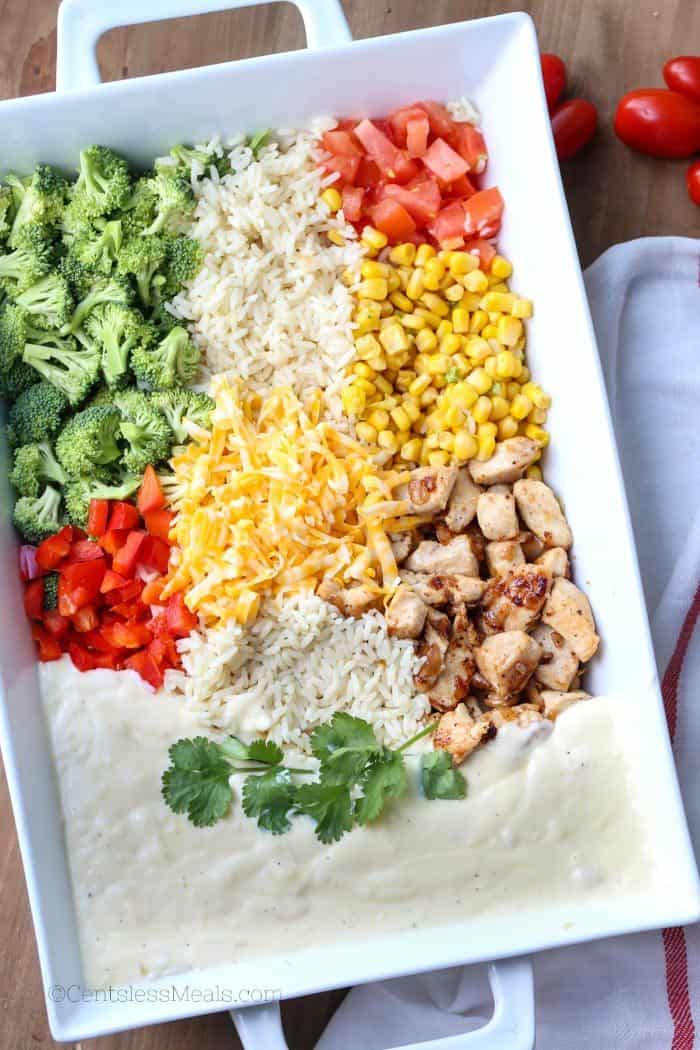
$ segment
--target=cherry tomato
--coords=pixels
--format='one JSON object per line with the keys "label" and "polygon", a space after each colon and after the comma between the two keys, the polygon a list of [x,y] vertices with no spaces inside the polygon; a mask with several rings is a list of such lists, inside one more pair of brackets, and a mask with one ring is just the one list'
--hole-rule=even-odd
{"label": "cherry tomato", "polygon": [[700,150],[700,105],[679,92],[651,88],[632,91],[623,96],[618,104],[614,125],[616,134],[624,143],[637,151],[661,158],[686,158]]}
{"label": "cherry tomato", "polygon": [[666,83],[670,89],[685,95],[700,104],[700,56],[679,56],[668,61],[663,68],[663,75]]}
{"label": "cherry tomato", "polygon": [[541,54],[541,65],[544,89],[548,107],[551,113],[559,101],[564,91],[566,83],[566,68],[564,62],[558,55],[550,53]]}
{"label": "cherry tomato", "polygon": [[695,161],[689,167],[686,174],[686,179],[689,197],[696,205],[700,206],[700,161]]}
{"label": "cherry tomato", "polygon": [[568,159],[577,153],[592,139],[597,127],[597,111],[594,105],[585,99],[573,99],[565,102],[554,111],[551,120],[554,139],[557,154],[560,160]]}

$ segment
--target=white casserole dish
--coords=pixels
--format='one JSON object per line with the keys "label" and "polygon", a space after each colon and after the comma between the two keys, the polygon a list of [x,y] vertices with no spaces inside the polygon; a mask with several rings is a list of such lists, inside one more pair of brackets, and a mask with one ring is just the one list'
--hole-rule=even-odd
{"label": "white casserole dish", "polygon": [[[310,948],[296,955],[208,969],[131,988],[119,1001],[75,1002],[54,989],[80,989],[81,966],[57,791],[38,689],[33,647],[23,615],[6,483],[3,491],[0,548],[5,585],[0,596],[0,655],[4,693],[0,721],[0,735],[34,919],[51,1030],[57,1040],[71,1041],[228,1007],[208,1001],[203,989],[282,989],[282,998],[455,964],[507,958],[553,946],[621,933],[695,921],[700,915],[700,891],[667,736],[631,530],[597,354],[542,91],[536,36],[529,16],[514,14],[353,43],[337,0],[295,0],[305,19],[310,50],[99,86],[94,46],[101,33],[114,26],[249,5],[253,0],[152,0],[146,12],[138,0],[64,0],[59,16],[58,93],[0,103],[5,158],[14,170],[27,171],[40,160],[73,168],[80,148],[93,142],[106,142],[144,165],[178,141],[203,141],[215,134],[303,124],[318,113],[380,113],[418,97],[470,98],[481,111],[491,154],[490,181],[499,183],[507,204],[501,244],[514,263],[523,291],[537,303],[528,346],[533,371],[553,396],[548,478],[563,496],[576,539],[576,571],[592,601],[604,647],[587,678],[590,691],[617,694],[629,705],[629,763],[639,771],[650,844],[665,868],[664,892],[640,901],[612,900],[604,910],[581,901],[514,923],[511,916],[472,919],[445,929],[420,929],[342,948]],[[526,960],[495,963],[489,971],[496,1004],[493,1020],[481,1031],[439,1042],[439,1046],[523,1050],[533,1045],[532,972]],[[285,1046],[276,1002],[233,1013],[245,1046],[272,1050]]]}

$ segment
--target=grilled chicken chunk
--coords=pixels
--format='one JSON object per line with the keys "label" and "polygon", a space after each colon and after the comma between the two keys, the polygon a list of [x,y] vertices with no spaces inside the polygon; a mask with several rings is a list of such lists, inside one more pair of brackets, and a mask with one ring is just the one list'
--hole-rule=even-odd
{"label": "grilled chicken chunk", "polygon": [[479,672],[489,683],[494,694],[501,697],[508,697],[518,693],[526,684],[538,664],[542,651],[538,642],[521,630],[503,632],[485,638],[480,646],[476,648],[474,655]]}
{"label": "grilled chicken chunk", "polygon": [[538,445],[530,439],[524,436],[517,436],[498,443],[492,456],[489,460],[482,462],[475,460],[470,461],[468,467],[472,478],[477,484],[488,485],[503,483],[511,483],[522,477],[527,467],[534,462],[540,450]]}
{"label": "grilled chicken chunk", "polygon": [[526,561],[534,561],[545,551],[545,545],[534,533],[526,530],[520,532],[519,539]]}
{"label": "grilled chicken chunk", "polygon": [[532,636],[542,648],[542,658],[535,672],[535,679],[548,689],[564,691],[569,690],[579,670],[579,660],[567,641],[559,634],[544,623],[539,623],[532,632]]}
{"label": "grilled chicken chunk", "polygon": [[460,469],[449,499],[447,512],[445,516],[445,524],[454,533],[461,533],[473,520],[477,511],[477,501],[482,490],[472,479],[467,468]]}
{"label": "grilled chicken chunk", "polygon": [[568,551],[574,541],[571,531],[559,503],[550,487],[542,482],[531,479],[523,479],[516,482],[513,489],[519,513],[524,523],[548,548],[561,547]]}
{"label": "grilled chicken chunk", "polygon": [[590,699],[590,694],[581,690],[570,691],[568,692],[549,690],[543,690],[540,695],[544,705],[544,710],[546,717],[553,720],[566,709],[574,704],[584,700]]}
{"label": "grilled chicken chunk", "polygon": [[444,509],[457,479],[458,467],[421,467],[411,472],[411,477],[407,486],[400,486],[396,491],[398,498],[407,499],[410,504],[409,513],[424,514],[434,514]]}
{"label": "grilled chicken chunk", "polygon": [[408,584],[400,584],[392,596],[386,608],[386,621],[389,634],[401,639],[417,639],[423,630],[428,610],[428,606],[415,592]]}
{"label": "grilled chicken chunk", "polygon": [[491,488],[479,496],[477,507],[477,517],[479,525],[486,539],[494,541],[501,541],[516,538],[519,532],[519,527],[514,496],[508,488],[499,485]]}
{"label": "grilled chicken chunk", "polygon": [[507,574],[525,563],[525,558],[522,548],[516,540],[492,541],[486,547],[486,558],[489,576],[499,576]]}
{"label": "grilled chicken chunk", "polygon": [[447,574],[453,573],[477,578],[479,574],[478,562],[472,550],[469,537],[465,536],[458,536],[444,544],[433,541],[422,541],[405,562],[405,568],[412,572]]}
{"label": "grilled chicken chunk", "polygon": [[544,720],[544,716],[537,706],[529,703],[524,703],[509,707],[499,707],[488,713],[487,717],[496,730],[509,723],[516,723],[521,729]]}
{"label": "grilled chicken chunk", "polygon": [[567,552],[561,547],[553,547],[543,553],[535,559],[535,564],[539,565],[546,569],[553,577],[562,577],[569,578],[570,574],[570,567]]}
{"label": "grilled chicken chunk", "polygon": [[344,616],[358,618],[371,609],[380,607],[381,602],[377,595],[364,584],[360,584],[347,588],[341,587],[334,579],[327,577],[322,580],[317,590],[318,596],[335,606]]}
{"label": "grilled chicken chunk", "polygon": [[525,630],[536,620],[547,598],[551,584],[551,580],[548,574],[542,567],[529,564],[525,564],[507,575],[491,580],[484,594],[482,601],[484,628],[493,632],[504,631]]}
{"label": "grilled chicken chunk", "polygon": [[413,534],[409,531],[406,532],[390,534],[389,537],[391,544],[393,554],[396,561],[397,565],[401,565],[410,554],[414,546]]}
{"label": "grilled chicken chunk", "polygon": [[428,691],[428,698],[432,707],[441,711],[451,710],[468,695],[470,682],[475,668],[474,658],[470,647],[453,637],[444,656],[442,669],[438,677]]}
{"label": "grilled chicken chunk", "polygon": [[442,715],[433,738],[434,748],[448,751],[452,757],[453,764],[458,765],[481,744],[496,735],[496,729],[487,716],[473,718],[464,702],[460,703],[455,709]]}
{"label": "grilled chicken chunk", "polygon": [[555,580],[542,615],[542,620],[566,639],[576,656],[583,662],[589,661],[598,649],[599,638],[595,631],[595,626],[590,604],[586,596],[569,580],[560,577]]}
{"label": "grilled chicken chunk", "polygon": [[449,616],[434,609],[429,608],[422,640],[417,649],[417,653],[424,661],[414,678],[415,685],[422,692],[428,691],[437,680],[442,670],[444,656],[448,649],[451,626]]}
{"label": "grilled chicken chunk", "polygon": [[403,571],[399,574],[403,581],[414,589],[424,602],[432,606],[441,605],[473,604],[480,600],[486,588],[487,582],[476,577],[472,577],[460,574],[431,574]]}

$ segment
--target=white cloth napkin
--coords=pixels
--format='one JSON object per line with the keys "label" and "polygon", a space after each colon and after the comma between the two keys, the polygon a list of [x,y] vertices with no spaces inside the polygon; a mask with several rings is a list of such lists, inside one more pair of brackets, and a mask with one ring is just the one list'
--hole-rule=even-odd
{"label": "white cloth napkin", "polygon": [[[604,368],[631,510],[666,707],[684,799],[696,851],[700,856],[700,704],[693,686],[700,682],[700,628],[692,635],[700,599],[700,239],[648,238],[612,247],[584,275]],[[534,959],[538,1050],[693,1050],[700,1047],[700,927],[623,937],[539,954]],[[378,1050],[465,1032],[484,1024],[492,1010],[484,967],[471,966],[362,986],[351,991],[327,1026],[316,1050]]]}

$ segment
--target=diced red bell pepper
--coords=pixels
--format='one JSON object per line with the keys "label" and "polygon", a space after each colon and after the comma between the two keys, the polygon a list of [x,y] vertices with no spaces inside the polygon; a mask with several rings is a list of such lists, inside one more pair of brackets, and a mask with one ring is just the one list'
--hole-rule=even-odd
{"label": "diced red bell pepper", "polygon": [[24,593],[24,607],[27,617],[32,620],[42,621],[44,611],[43,607],[44,595],[44,581],[41,577],[31,581],[26,587]]}
{"label": "diced red bell pepper", "polygon": [[98,626],[99,622],[97,611],[93,605],[86,605],[78,610],[71,618],[72,625],[78,633],[84,633],[95,630]]}
{"label": "diced red bell pepper", "polygon": [[342,207],[345,218],[349,222],[357,222],[361,218],[364,189],[360,187],[345,185],[342,191]]}
{"label": "diced red bell pepper", "polygon": [[129,530],[108,530],[99,540],[99,544],[106,553],[113,557],[125,544],[129,535]]}
{"label": "diced red bell pepper", "polygon": [[66,565],[61,571],[59,578],[58,591],[58,611],[65,616],[71,616],[81,608],[93,602],[99,593],[100,588],[106,569],[104,558]]}
{"label": "diced red bell pepper", "polygon": [[479,191],[466,201],[464,205],[465,215],[464,229],[467,235],[471,237],[477,236],[487,238],[495,235],[499,228],[504,208],[504,201],[497,186]]}
{"label": "diced red bell pepper", "polygon": [[197,616],[186,607],[183,592],[178,592],[169,598],[166,609],[166,620],[168,629],[174,637],[186,637],[198,626]]}
{"label": "diced red bell pepper", "polygon": [[111,607],[110,612],[114,614],[122,620],[131,623],[142,623],[149,620],[150,615],[150,608],[142,603],[139,599],[119,603]]}
{"label": "diced red bell pepper", "polygon": [[95,629],[84,633],[79,640],[79,643],[87,648],[116,655],[121,650],[110,643],[103,635],[102,626],[99,626]]}
{"label": "diced red bell pepper", "polygon": [[67,636],[70,626],[70,620],[66,617],[62,615],[56,610],[46,610],[43,615],[43,623],[48,632],[55,638],[60,641]]}
{"label": "diced red bell pepper", "polygon": [[152,569],[161,574],[167,573],[170,555],[170,545],[165,541],[154,536],[147,536],[143,543],[138,555],[138,563],[148,569]]}
{"label": "diced red bell pepper", "polygon": [[125,544],[114,554],[112,565],[113,570],[123,576],[129,578],[133,576],[140,554],[142,546],[147,537],[146,531],[140,530],[133,530],[128,534]]}
{"label": "diced red bell pepper", "polygon": [[172,667],[176,667],[180,665],[180,659],[174,639],[166,634],[154,638],[148,645],[147,649],[156,662],[161,668]]}
{"label": "diced red bell pepper", "polygon": [[464,207],[461,201],[453,201],[442,208],[435,219],[428,228],[431,234],[440,246],[447,243],[455,244],[459,241],[463,241],[464,235]]}
{"label": "diced red bell pepper", "polygon": [[398,202],[390,198],[386,197],[373,206],[370,212],[374,226],[386,235],[391,241],[395,242],[404,240],[416,231],[416,224],[407,210]]}
{"label": "diced red bell pepper", "polygon": [[39,545],[36,552],[37,562],[40,568],[47,572],[55,569],[70,554],[71,544],[71,538],[64,535],[65,529],[43,540]]}
{"label": "diced red bell pepper", "polygon": [[32,637],[39,649],[39,660],[42,662],[47,662],[59,659],[62,654],[62,649],[57,639],[52,636],[44,627],[37,623],[33,623],[31,629]]}
{"label": "diced red bell pepper", "polygon": [[117,654],[101,652],[89,651],[76,642],[71,642],[68,649],[72,662],[77,669],[82,672],[97,669],[108,669],[112,670],[117,669],[119,663]]}
{"label": "diced red bell pepper", "polygon": [[137,528],[140,524],[140,515],[138,509],[134,504],[123,501],[115,501],[112,505],[108,526],[109,531],[129,530]]}
{"label": "diced red bell pepper", "polygon": [[160,482],[153,466],[149,464],[145,469],[142,483],[137,496],[137,507],[141,515],[143,516],[150,512],[162,509],[165,505],[165,497]]}
{"label": "diced red bell pepper", "polygon": [[488,154],[484,138],[481,132],[471,123],[455,123],[454,129],[449,138],[450,144],[464,159],[467,163],[470,171],[476,174],[482,173],[487,166]]}
{"label": "diced red bell pepper", "polygon": [[107,569],[101,584],[100,589],[101,593],[106,594],[120,589],[128,584],[128,580],[110,569]]}
{"label": "diced red bell pepper", "polygon": [[360,156],[332,156],[324,161],[322,166],[327,173],[338,173],[340,177],[339,183],[353,184],[360,164]]}
{"label": "diced red bell pepper", "polygon": [[351,132],[347,130],[334,129],[326,132],[322,137],[321,141],[324,149],[331,154],[338,156],[361,156],[362,150]]}
{"label": "diced red bell pepper", "polygon": [[480,262],[480,268],[485,272],[489,271],[494,257],[497,253],[495,246],[490,242],[486,240],[477,238],[473,240],[469,240],[465,246],[465,250],[472,254],[478,255]]}
{"label": "diced red bell pepper", "polygon": [[141,600],[146,606],[156,605],[161,603],[161,594],[166,582],[165,576],[158,576],[144,585],[141,595]]}
{"label": "diced red bell pepper", "polygon": [[175,516],[173,512],[163,509],[158,509],[144,514],[144,519],[147,531],[151,535],[170,544],[169,535],[171,526]]}
{"label": "diced red bell pepper", "polygon": [[124,666],[135,671],[145,681],[155,689],[161,688],[164,678],[163,673],[154,659],[152,655],[145,650],[141,650],[135,653],[125,661]]}
{"label": "diced red bell pepper", "polygon": [[101,631],[102,636],[108,643],[116,648],[138,649],[148,644],[151,640],[151,634],[146,625],[142,623],[120,623],[116,623],[102,626]]}
{"label": "diced red bell pepper", "polygon": [[391,178],[396,178],[397,168],[401,165],[400,152],[385,133],[372,121],[364,119],[355,127],[355,134],[370,157],[379,167],[384,174]]}
{"label": "diced red bell pepper", "polygon": [[69,556],[67,560],[67,564],[96,560],[104,557],[104,553],[100,545],[92,540],[87,539],[74,542],[71,547]]}
{"label": "diced red bell pepper", "polygon": [[89,506],[87,529],[89,535],[97,537],[103,536],[107,529],[107,524],[110,511],[109,501],[105,499],[91,499]]}
{"label": "diced red bell pepper", "polygon": [[134,579],[126,582],[118,591],[119,603],[130,602],[141,596],[144,584],[142,580],[138,579]]}
{"label": "diced red bell pepper", "polygon": [[397,201],[409,213],[416,223],[423,225],[433,220],[439,212],[441,203],[441,192],[436,180],[432,178],[428,178],[416,183],[404,186],[392,183],[386,184],[383,188],[383,195]]}
{"label": "diced red bell pepper", "polygon": [[153,637],[159,637],[169,635],[169,630],[166,611],[163,611],[154,616],[148,621],[147,625]]}
{"label": "diced red bell pepper", "polygon": [[416,104],[421,109],[427,113],[430,125],[430,129],[433,135],[438,137],[449,138],[454,130],[456,122],[453,120],[445,106],[433,100],[423,100]]}
{"label": "diced red bell pepper", "polygon": [[450,184],[461,176],[466,174],[469,168],[467,163],[443,138],[436,138],[429,147],[422,159],[426,167],[445,184]]}

